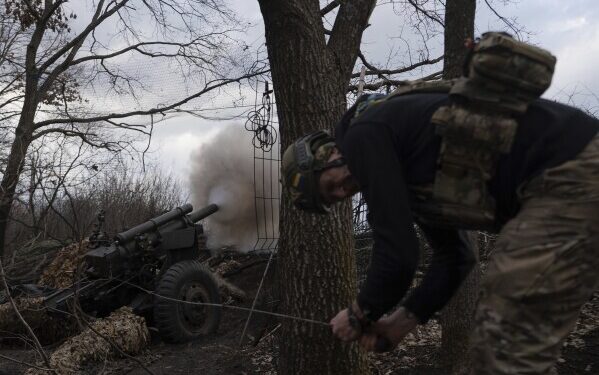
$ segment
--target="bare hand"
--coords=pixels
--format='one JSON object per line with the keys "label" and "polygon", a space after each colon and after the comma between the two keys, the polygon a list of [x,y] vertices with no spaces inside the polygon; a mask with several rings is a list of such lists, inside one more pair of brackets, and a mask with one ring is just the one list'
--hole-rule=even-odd
{"label": "bare hand", "polygon": [[347,342],[357,340],[360,336],[361,332],[357,329],[351,326],[349,319],[348,309],[344,309],[339,312],[330,322],[332,329],[333,334],[338,338],[343,341]]}
{"label": "bare hand", "polygon": [[377,351],[377,341],[379,337],[383,337],[389,340],[394,348],[402,341],[405,336],[417,326],[418,322],[417,318],[410,313],[405,308],[401,307],[392,314],[393,315],[383,317],[373,324],[360,338],[360,344],[362,348],[368,351]]}

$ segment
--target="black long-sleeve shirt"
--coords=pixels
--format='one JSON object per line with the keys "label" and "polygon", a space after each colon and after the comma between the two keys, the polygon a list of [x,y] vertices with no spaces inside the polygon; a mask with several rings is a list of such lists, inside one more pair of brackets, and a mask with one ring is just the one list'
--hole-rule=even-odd
{"label": "black long-sleeve shirt", "polygon": [[[359,305],[370,312],[370,317],[376,319],[397,304],[405,295],[412,281],[419,257],[419,245],[415,234],[407,186],[433,183],[441,141],[430,121],[432,115],[438,107],[449,103],[448,94],[413,94],[396,97],[368,108],[350,125],[353,109],[349,111],[336,128],[336,140],[352,174],[357,180],[368,207],[374,242],[371,261],[366,280],[358,296]],[[496,174],[489,184],[489,188],[497,204],[497,227],[501,226],[518,212],[517,187],[544,170],[574,158],[599,130],[599,120],[569,106],[541,99],[531,104],[527,113],[517,118],[518,128],[511,152],[501,157],[497,165]],[[473,262],[472,254],[460,238],[457,230],[422,226],[434,249],[433,260],[422,283],[403,303],[423,323],[445,305],[469,271]]]}

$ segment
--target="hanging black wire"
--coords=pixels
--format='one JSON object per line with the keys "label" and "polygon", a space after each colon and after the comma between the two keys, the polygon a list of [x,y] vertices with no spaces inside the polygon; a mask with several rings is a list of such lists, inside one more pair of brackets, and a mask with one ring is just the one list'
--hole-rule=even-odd
{"label": "hanging black wire", "polygon": [[252,143],[255,148],[259,148],[265,151],[270,151],[272,147],[277,141],[278,135],[276,129],[274,128],[272,119],[273,117],[271,97],[272,90],[270,90],[268,82],[265,82],[265,90],[262,97],[262,105],[249,113],[245,125],[245,129],[254,133]]}

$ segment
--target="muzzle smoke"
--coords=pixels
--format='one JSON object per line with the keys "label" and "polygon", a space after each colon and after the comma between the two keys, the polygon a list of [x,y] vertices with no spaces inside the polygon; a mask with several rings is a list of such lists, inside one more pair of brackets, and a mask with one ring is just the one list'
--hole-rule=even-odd
{"label": "muzzle smoke", "polygon": [[[272,247],[272,238],[278,238],[279,202],[280,189],[279,184],[279,166],[278,162],[254,158],[254,149],[252,143],[253,134],[240,125],[231,124],[222,128],[211,141],[202,145],[191,154],[191,189],[193,206],[197,208],[213,203],[219,205],[219,211],[205,219],[209,248],[216,250],[230,245],[240,251],[246,252],[251,250]],[[275,146],[272,151],[263,155],[260,149],[258,153],[265,158],[279,159],[279,150]]]}

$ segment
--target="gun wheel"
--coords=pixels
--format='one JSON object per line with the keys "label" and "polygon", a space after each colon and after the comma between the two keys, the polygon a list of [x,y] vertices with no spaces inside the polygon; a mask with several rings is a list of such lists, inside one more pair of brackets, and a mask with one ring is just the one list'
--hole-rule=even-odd
{"label": "gun wheel", "polygon": [[217,282],[209,270],[196,261],[182,261],[173,265],[168,269],[160,280],[156,289],[156,296],[154,304],[154,321],[163,339],[169,342],[183,342],[192,340],[207,334],[214,333],[219,326],[221,315],[221,308],[216,306],[206,306],[200,304],[205,303],[220,304],[220,297]]}

